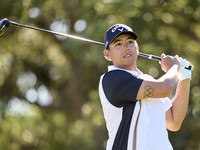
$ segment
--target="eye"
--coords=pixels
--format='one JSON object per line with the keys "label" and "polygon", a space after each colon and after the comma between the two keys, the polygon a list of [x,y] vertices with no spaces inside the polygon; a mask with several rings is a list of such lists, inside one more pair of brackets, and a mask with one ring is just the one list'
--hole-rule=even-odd
{"label": "eye", "polygon": [[116,42],[116,46],[120,46],[121,44],[119,41],[117,44]]}
{"label": "eye", "polygon": [[133,40],[129,40],[128,43],[131,44],[135,42]]}

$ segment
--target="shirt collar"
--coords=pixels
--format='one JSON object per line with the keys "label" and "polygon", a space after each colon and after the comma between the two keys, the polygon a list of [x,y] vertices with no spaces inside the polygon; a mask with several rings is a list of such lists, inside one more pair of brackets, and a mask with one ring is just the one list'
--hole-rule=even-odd
{"label": "shirt collar", "polygon": [[121,70],[126,71],[132,74],[132,75],[139,76],[143,75],[143,74],[137,67],[137,71],[133,71],[124,69],[118,68],[112,65],[110,66],[108,66],[108,71],[117,70]]}

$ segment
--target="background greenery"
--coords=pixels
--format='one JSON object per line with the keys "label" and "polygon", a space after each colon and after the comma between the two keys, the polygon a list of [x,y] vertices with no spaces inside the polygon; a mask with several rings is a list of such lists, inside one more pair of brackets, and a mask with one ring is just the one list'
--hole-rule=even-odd
{"label": "background greenery", "polygon": [[[102,52],[104,47],[97,45],[72,39],[57,37],[51,34],[32,30],[14,26],[10,26],[4,35],[0,37],[0,149],[5,150],[53,150],[57,149],[62,150],[101,150],[105,149],[107,137],[107,133],[98,94],[98,84],[100,75],[106,72],[108,63],[104,58]],[[116,23],[123,23],[131,26],[138,35],[138,41],[141,52],[160,56],[163,53],[174,55],[178,54],[192,63],[195,67],[192,74],[190,102],[187,115],[179,132],[169,132],[170,140],[173,145],[175,150],[200,150],[200,84],[199,80],[200,69],[199,65],[200,47],[200,11],[199,0],[178,0],[174,1],[166,0],[55,0],[42,0],[38,1],[30,0],[0,0],[1,9],[0,14],[0,19],[7,18],[12,21],[38,27],[75,35],[98,41],[103,42],[105,31],[111,26]],[[141,57],[138,60],[138,66],[144,73],[148,73],[157,78],[163,74],[158,63]]]}

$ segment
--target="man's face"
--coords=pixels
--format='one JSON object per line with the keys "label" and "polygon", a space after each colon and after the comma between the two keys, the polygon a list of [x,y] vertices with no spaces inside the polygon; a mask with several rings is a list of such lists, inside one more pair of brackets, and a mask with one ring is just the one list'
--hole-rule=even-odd
{"label": "man's face", "polygon": [[120,68],[129,70],[133,70],[136,71],[136,61],[138,56],[138,52],[137,43],[135,39],[130,35],[128,34],[124,34],[117,36],[109,46],[110,50],[104,50],[104,54],[107,58],[112,60],[114,66]]}

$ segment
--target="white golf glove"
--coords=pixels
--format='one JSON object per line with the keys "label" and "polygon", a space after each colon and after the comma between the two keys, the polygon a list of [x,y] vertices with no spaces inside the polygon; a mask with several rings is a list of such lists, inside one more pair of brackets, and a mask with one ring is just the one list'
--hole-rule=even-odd
{"label": "white golf glove", "polygon": [[185,68],[188,68],[190,64],[188,60],[187,62],[187,60],[180,57],[179,56],[180,66],[178,74],[178,78],[180,82],[181,81],[189,78],[190,80],[191,78],[191,70]]}

